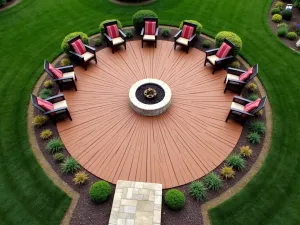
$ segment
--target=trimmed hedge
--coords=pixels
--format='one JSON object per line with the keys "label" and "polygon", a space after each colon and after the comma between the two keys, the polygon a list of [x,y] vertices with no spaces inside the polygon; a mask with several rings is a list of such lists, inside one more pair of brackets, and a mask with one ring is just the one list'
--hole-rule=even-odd
{"label": "trimmed hedge", "polygon": [[116,19],[109,19],[102,21],[99,26],[100,32],[101,34],[105,33],[104,25],[102,25],[108,22],[115,21],[117,21],[118,27],[120,30],[122,27],[122,25],[120,21]]}
{"label": "trimmed hedge", "polygon": [[165,195],[165,202],[169,208],[174,210],[178,210],[184,207],[185,202],[185,198],[184,193],[177,189],[170,189],[172,190],[168,190]]}
{"label": "trimmed hedge", "polygon": [[132,22],[135,29],[138,33],[141,31],[144,24],[144,17],[158,17],[156,13],[150,10],[140,10],[136,12],[132,17]]}
{"label": "trimmed hedge", "polygon": [[69,34],[64,38],[63,42],[62,40],[61,49],[66,53],[68,53],[70,51],[70,47],[69,46],[68,41],[77,36],[80,35],[81,39],[82,39],[83,43],[88,45],[89,43],[88,37],[85,33],[81,32],[73,32]]}
{"label": "trimmed hedge", "polygon": [[187,22],[197,25],[196,34],[199,35],[200,35],[203,27],[204,26],[197,21],[193,20],[184,20],[183,22],[182,20],[181,24],[180,22],[179,29],[182,29],[183,25],[183,23],[184,21],[186,22]]}
{"label": "trimmed hedge", "polygon": [[109,183],[105,181],[98,181],[91,185],[90,190],[89,188],[89,193],[91,200],[97,203],[99,203],[103,202],[107,200],[111,194],[112,190],[111,191],[111,187]]}
{"label": "trimmed hedge", "polygon": [[236,46],[233,50],[233,56],[235,56],[239,53],[242,48],[242,41],[240,37],[236,34],[232,32],[226,31],[222,31],[218,33],[215,38],[217,48],[220,47],[224,40],[224,39],[228,39],[230,41]]}

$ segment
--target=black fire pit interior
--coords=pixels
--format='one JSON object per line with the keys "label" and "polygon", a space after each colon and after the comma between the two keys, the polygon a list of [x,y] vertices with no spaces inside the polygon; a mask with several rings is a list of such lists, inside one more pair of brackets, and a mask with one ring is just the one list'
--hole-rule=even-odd
{"label": "black fire pit interior", "polygon": [[[136,98],[141,102],[145,104],[154,104],[158,103],[164,99],[165,93],[163,88],[156,84],[150,83],[142,85],[136,90]],[[147,98],[144,94],[145,90],[149,88],[151,88],[155,90],[156,92],[156,96],[152,98]]]}

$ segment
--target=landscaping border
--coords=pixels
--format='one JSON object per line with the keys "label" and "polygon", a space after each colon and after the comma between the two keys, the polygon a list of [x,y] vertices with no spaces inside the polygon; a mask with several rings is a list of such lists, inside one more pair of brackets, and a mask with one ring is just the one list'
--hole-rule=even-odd
{"label": "landscaping border", "polygon": [[16,0],[14,1],[13,1],[4,6],[5,7],[0,8],[0,12],[4,11],[20,3],[22,0]]}
{"label": "landscaping border", "polygon": [[[233,186],[225,191],[217,197],[207,202],[200,205],[201,214],[205,225],[210,225],[209,210],[225,201],[240,191],[252,178],[258,171],[262,165],[266,157],[270,147],[272,131],[272,117],[271,108],[269,100],[265,108],[266,120],[266,130],[267,130],[264,141],[263,147],[257,159],[251,168],[243,178],[242,178]],[[59,188],[63,190],[66,194],[72,198],[71,204],[66,213],[61,223],[63,225],[69,224],[74,210],[75,209],[80,196],[81,195],[77,192],[63,180],[59,176],[44,156],[41,150],[38,145],[33,126],[31,126],[31,122],[33,119],[34,114],[33,111],[33,107],[29,101],[27,121],[29,137],[29,141],[33,151],[39,163],[45,172]],[[33,90],[33,94],[37,94],[39,89],[42,85],[43,81],[47,78],[46,72],[43,72],[35,86]],[[266,92],[262,84],[256,76],[255,81],[256,85],[257,84],[262,95],[266,95]],[[66,56],[65,52],[56,58],[53,62],[55,64],[57,63]],[[248,64],[242,57],[238,56],[238,60],[247,68],[249,68]],[[214,42],[214,39],[206,35],[202,34],[199,35]],[[89,37],[90,40],[100,36],[100,34],[98,33]],[[173,29],[179,27],[165,26],[159,26],[162,28],[168,28]],[[133,28],[131,25],[124,28]]]}
{"label": "landscaping border", "polygon": [[111,2],[115,4],[127,6],[138,6],[145,5],[158,1],[156,0],[149,0],[141,2],[134,3],[122,2],[118,0],[108,0]]}

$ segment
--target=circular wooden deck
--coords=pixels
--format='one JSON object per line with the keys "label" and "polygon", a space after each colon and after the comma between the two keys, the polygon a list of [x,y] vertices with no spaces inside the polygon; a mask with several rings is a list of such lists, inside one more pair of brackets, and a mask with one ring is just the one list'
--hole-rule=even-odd
{"label": "circular wooden deck", "polygon": [[[233,122],[226,123],[225,120],[231,104],[233,94],[229,92],[223,95],[225,71],[218,71],[213,76],[210,66],[203,67],[205,53],[193,47],[187,54],[181,50],[173,50],[173,43],[168,41],[158,41],[157,48],[151,47],[141,48],[140,41],[127,42],[127,50],[120,49],[113,55],[109,47],[97,52],[98,64],[91,64],[86,71],[79,67],[74,68],[78,79],[77,84],[78,91],[64,91],[65,96],[73,121],[61,121],[57,125],[60,136],[70,154],[86,169],[98,177],[113,183],[120,179],[125,180],[162,183],[164,188],[169,188],[185,184],[195,180],[205,175],[217,167],[230,153],[238,141],[242,130],[241,126]],[[141,116],[133,111],[129,105],[128,93],[132,84],[143,78],[154,78],[162,80],[168,84],[172,91],[172,102],[168,111],[160,116],[152,117]]]}

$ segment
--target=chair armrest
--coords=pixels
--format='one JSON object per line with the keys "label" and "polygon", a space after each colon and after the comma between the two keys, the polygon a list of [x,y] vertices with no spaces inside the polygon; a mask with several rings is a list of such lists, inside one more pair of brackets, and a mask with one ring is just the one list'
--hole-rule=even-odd
{"label": "chair armrest", "polygon": [[158,26],[156,29],[155,36],[158,36],[159,30]]}
{"label": "chair armrest", "polygon": [[238,69],[230,67],[227,68],[227,73],[239,76],[243,73],[245,72],[245,71]]}
{"label": "chair armrest", "polygon": [[56,68],[58,69],[62,72],[65,73],[69,72],[73,72],[74,70],[73,65],[69,65],[67,66]]}
{"label": "chair armrest", "polygon": [[45,100],[50,102],[53,103],[60,101],[65,100],[64,94],[59,94],[54,96],[53,96],[45,99]]}
{"label": "chair armrest", "polygon": [[128,38],[127,37],[125,33],[120,29],[119,28],[119,32],[123,38],[124,39]]}
{"label": "chair armrest", "polygon": [[81,60],[84,60],[84,58],[80,55],[72,51],[69,51],[69,53],[78,58]]}
{"label": "chair armrest", "polygon": [[113,40],[105,33],[103,34],[108,40],[109,41],[111,42]]}
{"label": "chair armrest", "polygon": [[213,49],[205,51],[207,57],[208,56],[215,55],[219,49],[220,48],[215,48],[217,49]]}
{"label": "chair armrest", "polygon": [[179,30],[174,36],[175,41],[176,40],[180,37],[179,36],[182,32],[182,30]]}
{"label": "chair armrest", "polygon": [[142,37],[144,34],[144,27],[143,27],[140,34]]}
{"label": "chair armrest", "polygon": [[86,48],[88,52],[95,54],[95,50],[96,52],[95,48],[91,47],[92,46],[85,45]]}
{"label": "chair armrest", "polygon": [[196,34],[195,34],[187,41],[191,42],[196,36]]}
{"label": "chair armrest", "polygon": [[245,105],[252,102],[252,101],[238,96],[234,96],[233,98],[233,102],[243,105]]}
{"label": "chair armrest", "polygon": [[229,56],[222,58],[215,61],[215,64],[221,64],[232,59],[234,57],[232,56]]}

